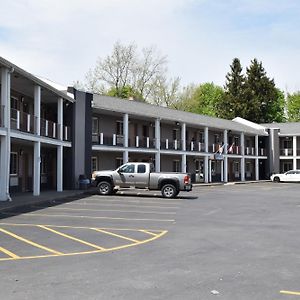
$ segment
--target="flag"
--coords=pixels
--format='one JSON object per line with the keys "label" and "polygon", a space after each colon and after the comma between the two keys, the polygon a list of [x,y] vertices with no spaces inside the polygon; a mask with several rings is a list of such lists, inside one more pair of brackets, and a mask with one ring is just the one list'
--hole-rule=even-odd
{"label": "flag", "polygon": [[233,148],[234,144],[233,142],[229,148],[228,148],[227,152],[229,153],[233,153]]}
{"label": "flag", "polygon": [[224,149],[225,144],[224,144],[218,149],[217,153],[222,154]]}

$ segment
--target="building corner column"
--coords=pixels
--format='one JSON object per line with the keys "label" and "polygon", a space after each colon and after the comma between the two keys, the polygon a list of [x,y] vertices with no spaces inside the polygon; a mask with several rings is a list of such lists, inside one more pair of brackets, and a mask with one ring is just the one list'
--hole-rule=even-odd
{"label": "building corner column", "polygon": [[[64,146],[61,145],[57,146],[57,189],[58,193],[63,191],[63,147]],[[58,132],[58,139],[62,141],[63,139],[63,100],[60,96],[58,99],[57,108],[57,114]]]}
{"label": "building corner column", "polygon": [[10,77],[12,70],[5,68],[1,68],[1,105],[3,108],[3,115],[0,117],[3,117],[3,125],[6,130],[6,135],[0,136],[0,201],[4,201],[11,200],[9,192],[10,178],[10,156],[11,150],[10,127],[10,85],[11,87],[10,81]]}

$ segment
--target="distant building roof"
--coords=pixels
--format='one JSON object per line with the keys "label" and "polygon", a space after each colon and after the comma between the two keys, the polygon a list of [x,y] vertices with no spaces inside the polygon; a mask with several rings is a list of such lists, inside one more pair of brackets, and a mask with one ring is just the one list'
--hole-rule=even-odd
{"label": "distant building roof", "polygon": [[286,123],[271,123],[261,124],[261,125],[266,127],[269,128],[279,129],[280,131],[279,135],[300,135],[300,122],[288,122]]}
{"label": "distant building roof", "polygon": [[258,129],[248,125],[238,123],[230,120],[191,113],[145,103],[141,102],[94,94],[93,97],[93,107],[96,109],[100,109],[122,113],[127,113],[142,117],[160,118],[164,120],[175,122],[183,122],[189,125],[205,127],[206,126],[217,129],[225,130],[225,129],[237,132],[243,132],[255,135],[268,135],[264,129]]}

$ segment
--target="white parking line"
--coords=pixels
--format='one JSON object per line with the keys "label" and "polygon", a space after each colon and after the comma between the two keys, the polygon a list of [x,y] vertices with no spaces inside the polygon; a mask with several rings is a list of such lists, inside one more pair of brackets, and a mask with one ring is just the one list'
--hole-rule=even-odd
{"label": "white parking line", "polygon": [[128,213],[147,214],[152,214],[171,215],[176,215],[176,212],[166,212],[148,211],[137,211],[119,210],[108,210],[96,209],[78,208],[60,207],[50,207],[44,206],[46,207],[36,206],[32,206],[32,207],[40,209],[49,209],[60,210],[79,211],[84,211],[103,212],[115,212]]}
{"label": "white parking line", "polygon": [[[46,217],[57,217],[72,218],[91,219],[100,219],[113,220],[132,221],[144,221],[163,222],[175,222],[175,220],[173,219],[157,219],[137,218],[125,218],[117,217],[93,216],[77,215],[59,214],[57,215],[37,213],[23,213],[22,216],[31,217],[39,216]],[[11,213],[4,213],[4,212],[1,214],[15,216],[19,216],[19,214]]]}

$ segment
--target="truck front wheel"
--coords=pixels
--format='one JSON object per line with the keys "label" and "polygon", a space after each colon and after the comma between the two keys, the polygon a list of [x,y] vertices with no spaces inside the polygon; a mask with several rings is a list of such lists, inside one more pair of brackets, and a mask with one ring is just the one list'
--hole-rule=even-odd
{"label": "truck front wheel", "polygon": [[176,187],[172,184],[166,184],[162,187],[161,192],[162,196],[165,198],[173,198],[177,196],[178,195],[178,191]]}
{"label": "truck front wheel", "polygon": [[100,195],[108,195],[112,194],[112,186],[110,182],[106,181],[102,181],[98,183],[97,188],[98,186],[98,191]]}

